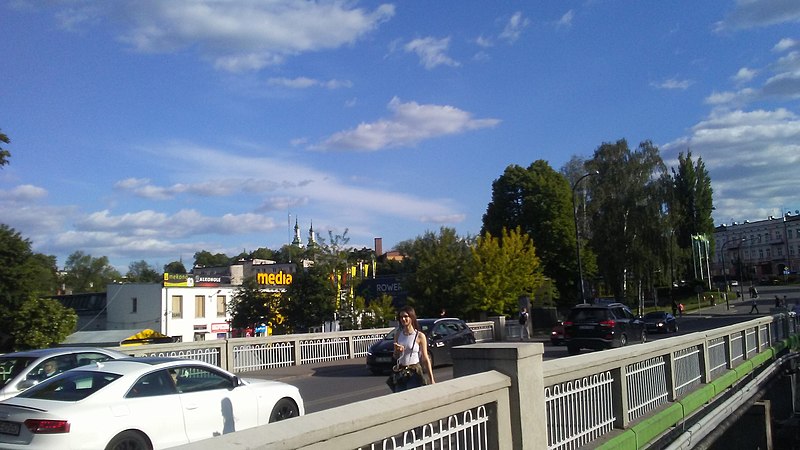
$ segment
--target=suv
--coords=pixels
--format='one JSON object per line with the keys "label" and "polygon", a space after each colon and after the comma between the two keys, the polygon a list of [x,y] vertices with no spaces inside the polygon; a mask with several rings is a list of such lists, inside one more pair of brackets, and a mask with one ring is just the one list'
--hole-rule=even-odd
{"label": "suv", "polygon": [[632,313],[628,307],[620,303],[610,303],[606,304],[584,304],[573,307],[564,323],[565,341],[570,355],[578,354],[581,348],[602,349],[625,346],[630,341],[646,342],[646,330],[644,321]]}

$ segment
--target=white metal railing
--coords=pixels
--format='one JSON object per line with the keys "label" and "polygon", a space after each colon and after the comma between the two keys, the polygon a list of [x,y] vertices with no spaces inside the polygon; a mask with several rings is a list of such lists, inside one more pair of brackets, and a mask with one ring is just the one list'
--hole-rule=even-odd
{"label": "white metal railing", "polygon": [[716,378],[727,369],[728,361],[727,354],[728,354],[727,350],[728,346],[725,337],[717,337],[709,340],[707,349],[709,362],[710,373],[712,378]]}
{"label": "white metal railing", "polygon": [[283,343],[267,344],[240,345],[233,348],[234,358],[234,365],[240,372],[255,370],[260,370],[277,367],[286,367],[294,364],[294,345],[290,342],[281,342]]}
{"label": "white metal railing", "polygon": [[647,360],[638,362],[628,365],[626,370],[628,403],[628,414],[629,420],[634,420],[642,416],[646,413],[667,402],[667,388],[664,358],[660,356]]}
{"label": "white metal railing", "polygon": [[702,365],[700,361],[701,354],[699,347],[695,346],[679,350],[673,353],[675,368],[675,387],[677,396],[681,396],[692,390],[702,382]]}
{"label": "white metal railing", "polygon": [[603,372],[591,376],[550,386],[545,387],[545,396],[548,438],[548,449],[576,449],[588,443],[611,430],[616,419],[613,412],[612,389],[613,378],[610,372]]}
{"label": "white metal railing", "polygon": [[489,448],[487,430],[489,419],[486,405],[481,405],[475,408],[424,425],[381,440],[364,447],[359,447],[359,450],[381,450],[440,449],[445,450],[450,449],[481,450]]}

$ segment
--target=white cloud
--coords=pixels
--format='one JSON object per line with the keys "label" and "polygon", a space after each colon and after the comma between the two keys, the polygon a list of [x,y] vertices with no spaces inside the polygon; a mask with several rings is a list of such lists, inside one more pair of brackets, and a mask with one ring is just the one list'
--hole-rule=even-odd
{"label": "white cloud", "polygon": [[420,62],[425,68],[429,70],[441,65],[456,67],[460,64],[445,54],[449,46],[450,38],[438,39],[431,37],[415,39],[404,46],[404,50],[409,53],[413,52],[420,58]]}
{"label": "white cloud", "polygon": [[[796,168],[800,166],[800,117],[786,109],[746,111],[738,110],[712,113],[708,118],[693,127],[691,135],[661,147],[664,153],[673,155],[690,150],[695,158],[701,157],[704,162],[712,180],[716,209],[714,216],[721,221],[765,218],[777,207],[796,205]],[[722,202],[715,199],[727,199]]]}
{"label": "white cloud", "polygon": [[694,83],[690,80],[681,80],[674,78],[669,79],[658,82],[652,82],[651,85],[652,86],[659,89],[676,90],[686,90]]}
{"label": "white cloud", "polygon": [[530,20],[524,17],[521,12],[515,12],[506,24],[504,29],[499,36],[499,38],[508,42],[512,43],[518,40],[526,27],[530,25]]}
{"label": "white cloud", "polygon": [[716,24],[716,31],[737,30],[774,25],[784,23],[800,22],[800,2],[793,0],[736,0],[736,4],[733,10],[726,16],[724,20]]}
{"label": "white cloud", "polygon": [[565,13],[556,23],[556,28],[567,28],[571,27],[575,15],[574,10],[571,9]]}
{"label": "white cloud", "polygon": [[37,200],[47,196],[47,190],[43,188],[29,184],[25,184],[16,187],[8,191],[0,190],[0,201],[19,202],[28,202]]}
{"label": "white cloud", "polygon": [[297,77],[295,78],[271,78],[266,81],[269,85],[289,88],[294,89],[303,89],[315,87],[322,87],[328,89],[335,89],[352,87],[352,82],[345,80],[332,80],[324,81],[303,77]]}
{"label": "white cloud", "polygon": [[326,150],[378,150],[389,148],[414,145],[421,141],[447,135],[458,134],[473,130],[496,126],[500,121],[496,119],[473,119],[471,114],[451,106],[435,105],[421,105],[415,102],[402,103],[396,96],[390,102],[388,106],[393,115],[390,119],[383,119],[370,123],[363,123],[353,129],[336,133],[314,148]]}
{"label": "white cloud", "polygon": [[128,26],[120,39],[140,52],[166,53],[189,49],[196,50],[217,69],[233,72],[254,71],[268,66],[282,63],[286,58],[303,53],[337,48],[353,43],[394,16],[395,8],[392,4],[379,5],[371,11],[364,8],[357,8],[349,2],[302,2],[290,0],[233,2],[209,0],[185,2],[177,1],[140,0],[99,3],[71,2],[55,11],[65,29],[74,29],[107,19],[114,19]]}
{"label": "white cloud", "polygon": [[741,67],[737,72],[732,78],[735,83],[740,84],[749,82],[754,79],[758,72],[757,70],[752,69],[745,67]]}
{"label": "white cloud", "polygon": [[800,46],[800,42],[796,40],[789,38],[784,38],[779,41],[773,48],[773,52],[783,52],[790,49],[795,47]]}

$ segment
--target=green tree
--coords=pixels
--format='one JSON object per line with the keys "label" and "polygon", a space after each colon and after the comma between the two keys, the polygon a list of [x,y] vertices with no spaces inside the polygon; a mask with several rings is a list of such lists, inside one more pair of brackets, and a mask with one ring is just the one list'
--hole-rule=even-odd
{"label": "green tree", "polygon": [[[32,328],[34,317],[39,318],[35,313],[29,318],[21,312],[30,312],[29,302],[38,303],[38,299],[44,295],[52,294],[57,282],[55,257],[32,252],[30,240],[23,238],[16,230],[0,223],[0,294],[0,352],[7,352],[25,345],[26,340],[18,331]],[[49,318],[55,322],[62,323],[62,315],[56,314]],[[53,339],[64,338],[60,335],[54,335]]]}
{"label": "green tree", "polygon": [[514,314],[518,305],[519,296],[534,294],[543,282],[542,268],[532,241],[529,236],[518,227],[512,231],[502,230],[502,235],[498,238],[494,237],[488,232],[478,238],[476,244],[472,249],[473,264],[472,268],[473,272],[470,281],[470,291],[472,300],[468,314],[474,316],[478,313],[499,314]]}
{"label": "green tree", "polygon": [[187,271],[184,265],[181,261],[174,261],[169,263],[164,266],[164,273],[181,274],[186,274]]}
{"label": "green tree", "polygon": [[[518,227],[532,238],[545,275],[553,280],[563,302],[571,305],[576,298],[577,261],[574,256],[576,239],[574,226],[570,185],[566,178],[551,168],[546,161],[538,160],[531,164],[527,169],[516,165],[508,166],[502,176],[492,183],[492,198],[483,217],[482,233],[488,232],[495,236],[501,236],[503,228],[514,229]],[[593,256],[587,252],[585,260],[593,261]],[[592,268],[594,264],[587,264],[588,269]]]}
{"label": "green tree", "polygon": [[200,251],[195,253],[194,258],[194,267],[219,267],[228,266],[231,262],[231,258],[222,253],[213,254],[205,250]]}
{"label": "green tree", "polygon": [[591,244],[597,255],[599,270],[615,298],[621,301],[634,295],[629,285],[641,286],[643,281],[649,280],[658,266],[658,247],[663,241],[664,232],[661,207],[665,199],[658,196],[662,193],[659,182],[666,170],[657,148],[649,141],[642,142],[634,152],[623,138],[615,143],[603,143],[595,152],[592,160],[587,162],[587,168],[591,171],[598,171],[599,175],[592,178],[591,198],[588,205],[593,229]]}
{"label": "green tree", "polygon": [[394,318],[396,313],[393,305],[391,296],[384,294],[380,297],[370,302],[362,319],[362,329],[374,328],[387,327]]}
{"label": "green tree", "polygon": [[65,284],[73,293],[94,292],[100,292],[105,291],[107,284],[121,279],[119,272],[110,265],[107,256],[95,258],[78,250],[69,256],[65,264],[65,274],[63,280]]}
{"label": "green tree", "polygon": [[286,311],[286,317],[292,329],[296,331],[306,331],[311,327],[320,326],[326,321],[333,320],[337,302],[336,289],[330,278],[331,273],[319,267],[313,266],[304,271],[301,271],[295,275],[285,294],[284,306]]}
{"label": "green tree", "polygon": [[[9,151],[5,149],[0,146],[0,167],[9,164],[9,159],[11,155]],[[7,135],[0,131],[0,142],[7,144],[11,142]]]}
{"label": "green tree", "polygon": [[34,297],[24,302],[18,310],[14,312],[13,317],[11,331],[14,336],[14,350],[21,350],[51,347],[60,343],[70,334],[74,332],[77,321],[77,315],[73,309],[64,307],[58,300],[38,298]]}
{"label": "green tree", "polygon": [[[676,256],[681,271],[679,275],[681,279],[688,279],[694,277],[692,250],[692,236],[699,235],[713,236],[714,228],[712,213],[713,209],[713,190],[711,186],[711,180],[702,158],[698,158],[696,162],[693,161],[692,154],[689,150],[685,156],[683,152],[679,154],[677,171],[673,168],[668,200],[670,217],[677,244],[681,249]],[[709,253],[713,255],[713,249],[709,249]]]}
{"label": "green tree", "polygon": [[243,328],[257,324],[264,323],[273,326],[273,334],[280,334],[285,331],[282,327],[283,318],[281,310],[282,304],[282,294],[264,291],[257,282],[255,277],[248,277],[236,291],[228,307],[231,317],[231,325],[235,328]]}
{"label": "green tree", "polygon": [[143,260],[131,262],[128,267],[128,271],[126,275],[127,280],[131,282],[152,283],[157,283],[162,281],[162,277],[155,267]]}
{"label": "green tree", "polygon": [[408,293],[409,303],[415,307],[418,317],[435,317],[443,307],[450,314],[464,317],[469,310],[468,305],[472,259],[471,246],[474,240],[472,237],[460,237],[453,228],[442,227],[438,234],[429,231],[416,239],[399,243],[397,249],[406,256],[404,260],[408,273],[404,280],[404,286]]}

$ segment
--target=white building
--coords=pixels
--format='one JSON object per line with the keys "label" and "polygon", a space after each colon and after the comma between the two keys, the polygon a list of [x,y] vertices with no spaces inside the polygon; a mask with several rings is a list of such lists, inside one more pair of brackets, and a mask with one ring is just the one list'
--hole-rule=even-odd
{"label": "white building", "polygon": [[177,341],[196,341],[226,338],[230,330],[227,306],[233,297],[236,287],[231,285],[205,286],[168,286],[160,284],[131,283],[107,285],[107,305],[106,326],[107,330],[153,329],[173,338]]}
{"label": "white building", "polygon": [[756,282],[784,276],[785,272],[796,273],[800,267],[800,214],[787,213],[784,217],[771,217],[760,221],[727,224],[716,227],[714,232],[715,252],[714,273],[719,276],[725,276],[729,280],[747,280]]}

